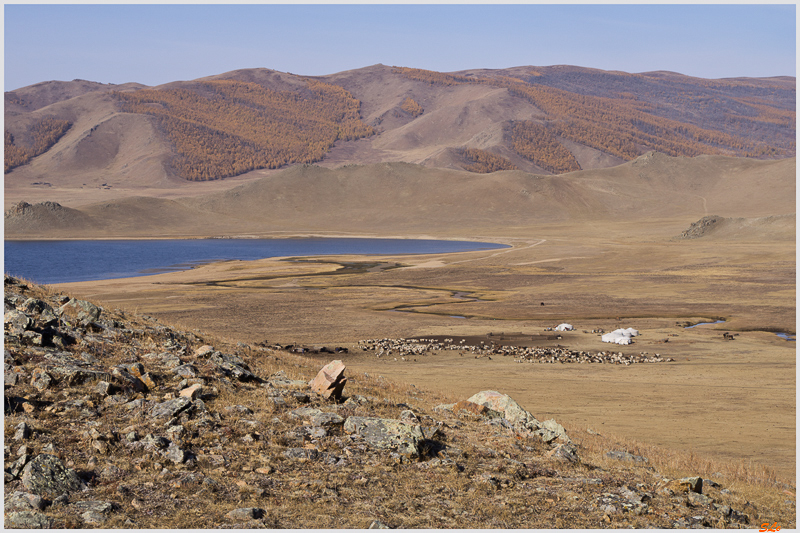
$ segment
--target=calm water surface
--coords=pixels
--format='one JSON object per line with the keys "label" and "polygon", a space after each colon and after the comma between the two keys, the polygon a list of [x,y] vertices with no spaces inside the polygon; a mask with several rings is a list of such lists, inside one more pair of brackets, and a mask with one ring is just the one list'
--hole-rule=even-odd
{"label": "calm water surface", "polygon": [[186,270],[202,264],[225,260],[254,260],[272,257],[350,254],[418,254],[459,252],[505,248],[505,245],[478,242],[398,239],[324,238],[304,238],[300,239],[231,239],[63,241],[4,241],[4,272],[39,283],[48,284],[139,276],[173,271]]}

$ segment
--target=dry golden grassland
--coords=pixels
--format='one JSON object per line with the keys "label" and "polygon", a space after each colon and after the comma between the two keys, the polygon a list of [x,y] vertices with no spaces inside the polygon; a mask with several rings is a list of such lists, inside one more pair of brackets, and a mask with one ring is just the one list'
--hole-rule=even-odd
{"label": "dry golden grassland", "polygon": [[[221,379],[192,356],[201,344],[210,343],[223,352],[240,355],[261,380],[282,372],[286,378],[308,381],[328,359],[311,358],[211,336],[198,337],[144,317],[106,307],[102,317],[117,324],[118,332],[85,332],[80,344],[69,350],[87,350],[107,368],[136,359],[136,354],[185,347],[183,359],[198,365],[212,394],[204,395],[207,412],[222,415],[208,432],[208,416],[180,416],[181,433],[168,433],[177,445],[195,452],[197,459],[174,465],[146,447],[128,445],[128,433],[164,435],[164,424],[141,410],[107,406],[87,424],[73,404],[80,397],[84,409],[107,403],[98,396],[94,383],[66,386],[59,384],[43,391],[22,380],[6,392],[18,408],[5,413],[5,443],[13,442],[14,427],[24,419],[34,428],[34,437],[25,442],[30,452],[47,443],[90,484],[86,492],[70,494],[67,504],[51,504],[44,511],[55,527],[87,527],[86,518],[73,507],[82,501],[115,503],[102,527],[109,528],[365,528],[374,520],[399,528],[667,528],[701,524],[707,527],[755,527],[768,521],[786,529],[796,526],[794,494],[772,470],[740,460],[716,460],[682,450],[668,449],[608,433],[601,435],[565,421],[564,425],[580,456],[578,462],[564,462],[548,455],[552,448],[540,439],[524,436],[474,415],[437,410],[432,407],[465,399],[465,394],[437,391],[349,368],[345,395],[368,397],[367,404],[337,406],[313,394],[285,395],[287,405],[278,408],[262,386]],[[303,444],[323,456],[347,458],[334,466],[321,460],[293,460],[286,457],[287,448],[299,445],[293,433],[305,427],[289,410],[309,405],[346,416],[397,417],[400,410],[411,409],[427,424],[436,424],[440,431],[434,442],[441,450],[429,450],[421,460],[407,460],[348,440],[341,430],[331,429],[326,437]],[[176,381],[150,357],[144,357],[147,368],[157,380],[155,388],[129,397],[154,403],[175,394]],[[696,475],[705,477],[704,492],[716,506],[698,503],[667,480]],[[646,506],[622,513],[620,495],[628,490],[643,495]],[[36,363],[28,358],[38,350],[12,346],[20,371],[30,373]],[[258,508],[264,512],[260,519],[242,522],[228,515],[233,509]],[[648,458],[645,464],[615,460],[606,455],[609,450],[623,450]],[[33,287],[20,290],[23,296],[52,300],[58,293]],[[21,490],[19,480],[6,483],[6,491]],[[541,421],[548,415],[523,402]],[[247,425],[238,420],[245,405]],[[117,338],[115,343],[104,342],[107,333]],[[611,498],[615,510],[604,507]]]}
{"label": "dry golden grassland", "polygon": [[[788,241],[775,245],[754,240],[672,240],[663,238],[664,227],[638,225],[636,238],[628,234],[624,225],[547,227],[529,238],[497,239],[514,245],[510,250],[427,256],[317,258],[318,262],[277,260],[220,263],[185,272],[132,279],[69,284],[62,288],[103,303],[157,316],[182,326],[245,342],[351,346],[361,339],[429,335],[483,335],[500,332],[533,334],[566,321],[577,329],[564,334],[558,344],[573,349],[659,353],[675,362],[626,366],[601,365],[519,364],[509,358],[475,359],[449,351],[398,362],[353,350],[344,359],[349,368],[465,397],[488,388],[509,394],[538,416],[554,417],[564,424],[667,448],[678,454],[696,453],[720,463],[770,469],[781,479],[795,479],[795,345],[769,331],[795,332],[794,245]],[[643,333],[632,346],[601,344],[598,334],[584,333],[600,327],[607,331],[631,326]],[[686,329],[682,325],[721,319],[726,323]],[[732,342],[722,338],[725,331],[739,333]],[[342,266],[353,262],[365,264],[363,269]]]}

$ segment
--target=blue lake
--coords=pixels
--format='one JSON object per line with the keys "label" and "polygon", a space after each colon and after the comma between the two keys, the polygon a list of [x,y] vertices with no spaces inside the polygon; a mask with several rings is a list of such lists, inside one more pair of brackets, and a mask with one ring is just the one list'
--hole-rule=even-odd
{"label": "blue lake", "polygon": [[4,271],[9,274],[22,277],[41,284],[49,284],[140,276],[188,269],[206,263],[228,260],[254,260],[263,258],[349,254],[369,255],[424,254],[459,252],[506,248],[506,245],[480,242],[401,239],[330,238],[299,238],[295,239],[198,239],[176,240],[88,240],[66,241],[4,241]]}

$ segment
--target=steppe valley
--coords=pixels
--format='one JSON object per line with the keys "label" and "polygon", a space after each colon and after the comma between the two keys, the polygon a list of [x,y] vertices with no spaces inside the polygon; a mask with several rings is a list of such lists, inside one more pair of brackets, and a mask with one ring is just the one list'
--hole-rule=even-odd
{"label": "steppe valley", "polygon": [[[382,256],[327,256],[218,262],[183,271],[133,278],[59,284],[53,289],[112,308],[155,317],[172,326],[237,342],[301,349],[319,367],[340,358],[353,376],[365,373],[462,398],[487,389],[506,393],[542,420],[553,418],[570,430],[647,443],[668,450],[773,470],[778,479],[793,483],[796,472],[796,345],[775,333],[796,334],[795,148],[774,147],[775,157],[749,157],[733,148],[686,155],[667,155],[636,139],[637,155],[613,154],[564,131],[554,137],[568,152],[576,168],[563,173],[515,152],[503,124],[544,121],[545,111],[513,86],[462,81],[490,74],[471,70],[441,85],[381,65],[325,77],[321,82],[342,87],[360,102],[360,116],[375,132],[339,141],[318,161],[255,169],[220,180],[187,180],[172,166],[162,127],[152,115],[121,110],[109,91],[77,81],[45,90],[21,89],[6,110],[6,123],[21,132],[34,114],[70,117],[71,127],[51,149],[5,174],[5,239],[274,238],[312,236],[382,237],[474,240],[509,245],[495,250],[449,254]],[[670,362],[625,364],[533,363],[497,353],[484,357],[469,349],[438,350],[419,354],[362,350],[363,340],[435,338],[467,345],[520,346],[669,357]],[[254,69],[196,81],[253,83],[286,91],[303,83],[299,76]],[[482,173],[468,171],[465,146],[504,158],[514,169]],[[629,346],[601,343],[601,333],[631,327],[640,333]],[[322,346],[347,348],[347,353],[318,353]],[[669,81],[670,73],[651,73],[650,80]],[[552,332],[561,322],[573,325],[573,331]],[[134,95],[148,88],[115,87]],[[537,68],[542,80],[558,72]],[[522,77],[523,67],[502,74]],[[588,79],[598,72],[575,68]]]}

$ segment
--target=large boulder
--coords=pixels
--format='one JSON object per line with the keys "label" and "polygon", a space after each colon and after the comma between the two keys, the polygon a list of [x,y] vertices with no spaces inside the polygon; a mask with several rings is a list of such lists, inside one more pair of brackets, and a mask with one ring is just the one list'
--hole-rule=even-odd
{"label": "large boulder", "polygon": [[413,458],[419,457],[419,445],[425,439],[419,425],[411,424],[397,420],[365,417],[348,417],[344,424],[344,431],[351,434],[357,434],[363,437],[368,444],[377,448],[394,450],[403,455]]}
{"label": "large boulder", "polygon": [[470,397],[467,401],[484,406],[491,410],[503,413],[504,418],[515,425],[520,424],[528,427],[533,426],[534,430],[542,425],[535,417],[525,410],[514,400],[510,396],[494,391],[482,391]]}
{"label": "large boulder", "polygon": [[71,298],[68,302],[62,305],[58,310],[62,320],[71,326],[87,326],[98,320],[102,312],[102,308],[98,307],[91,303],[86,301]]}
{"label": "large boulder", "polygon": [[22,478],[22,483],[29,491],[37,495],[50,498],[54,498],[66,493],[76,492],[85,489],[86,485],[82,482],[75,471],[67,468],[63,462],[57,456],[46,454],[39,454],[24,467]]}
{"label": "large boulder", "polygon": [[328,399],[332,398],[336,400],[340,399],[344,387],[346,383],[347,379],[344,375],[345,365],[339,360],[335,360],[323,367],[312,381],[310,385],[313,392],[317,393]]}

